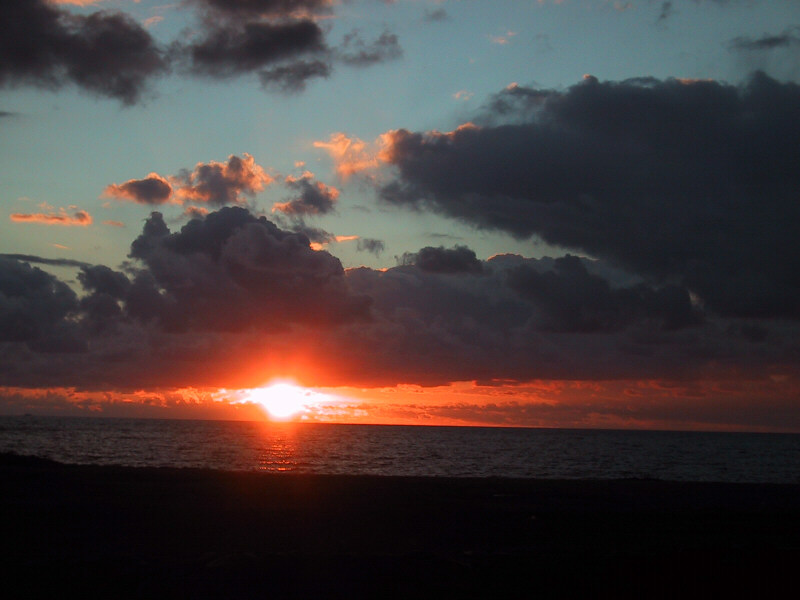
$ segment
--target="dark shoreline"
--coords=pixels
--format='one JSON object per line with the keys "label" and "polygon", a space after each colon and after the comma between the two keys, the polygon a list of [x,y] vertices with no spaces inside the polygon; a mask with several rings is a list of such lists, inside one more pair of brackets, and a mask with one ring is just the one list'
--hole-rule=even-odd
{"label": "dark shoreline", "polygon": [[777,597],[782,584],[794,585],[800,557],[800,484],[687,483],[652,480],[521,480],[239,473],[194,469],[106,467],[63,465],[50,461],[4,454],[0,455],[0,576],[11,597],[44,597],[74,591],[89,597],[250,598],[459,597],[675,597],[698,593]]}

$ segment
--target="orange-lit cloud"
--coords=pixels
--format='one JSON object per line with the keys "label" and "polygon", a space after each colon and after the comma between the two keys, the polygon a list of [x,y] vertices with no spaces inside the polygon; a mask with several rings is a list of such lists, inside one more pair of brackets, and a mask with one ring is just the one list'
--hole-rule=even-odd
{"label": "orange-lit cloud", "polygon": [[36,223],[48,225],[75,226],[89,226],[93,221],[91,216],[86,210],[74,210],[70,213],[66,209],[62,208],[56,212],[40,213],[13,213],[9,216],[12,221],[19,222]]}
{"label": "orange-lit cloud", "polygon": [[513,37],[517,35],[517,32],[511,31],[510,30],[502,34],[488,37],[492,41],[490,42],[500,45],[505,45],[509,43]]}
{"label": "orange-lit cloud", "polygon": [[255,161],[251,155],[245,153],[241,156],[230,155],[227,162],[218,162],[198,163],[192,172],[185,172],[174,179],[176,195],[181,199],[187,201],[208,203],[214,205],[237,204],[242,202],[242,195],[253,196],[275,180]]}
{"label": "orange-lit cloud", "polygon": [[155,25],[164,20],[164,17],[156,15],[148,18],[143,21],[143,25],[147,28],[151,27]]}
{"label": "orange-lit cloud", "polygon": [[[61,5],[89,6],[93,5],[98,4],[106,0],[48,0],[50,4]],[[138,0],[133,1],[138,2]]]}
{"label": "orange-lit cloud", "polygon": [[150,173],[146,178],[138,180],[129,180],[121,184],[112,184],[106,187],[103,192],[103,197],[111,197],[131,201],[142,204],[153,205],[163,204],[169,201],[173,191],[172,186],[168,180],[156,173]]}
{"label": "orange-lit cloud", "polygon": [[287,202],[274,204],[272,211],[295,216],[328,214],[333,211],[340,192],[336,188],[314,180],[314,174],[306,170],[299,178],[290,175],[285,178],[285,184],[297,194]]}
{"label": "orange-lit cloud", "polygon": [[389,139],[383,136],[371,144],[355,137],[349,137],[340,131],[331,135],[328,141],[314,141],[314,147],[326,150],[334,161],[338,174],[345,179],[357,173],[377,168],[383,163],[382,156],[382,151]]}
{"label": "orange-lit cloud", "polygon": [[126,226],[122,222],[114,220],[103,220],[102,224],[114,227],[120,228],[124,228]]}

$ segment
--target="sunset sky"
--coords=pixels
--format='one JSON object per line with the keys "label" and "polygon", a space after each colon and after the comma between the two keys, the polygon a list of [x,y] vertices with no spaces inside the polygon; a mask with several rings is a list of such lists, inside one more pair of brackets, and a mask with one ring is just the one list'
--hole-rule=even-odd
{"label": "sunset sky", "polygon": [[800,6],[798,0],[176,0],[2,0],[0,18],[0,414],[108,415],[183,418],[264,418],[262,387],[277,380],[304,387],[298,419],[343,422],[784,431],[800,432]]}

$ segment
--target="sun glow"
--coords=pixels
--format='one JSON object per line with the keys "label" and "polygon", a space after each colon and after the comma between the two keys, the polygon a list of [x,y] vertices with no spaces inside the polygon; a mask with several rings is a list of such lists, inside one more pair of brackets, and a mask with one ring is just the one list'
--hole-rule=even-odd
{"label": "sun glow", "polygon": [[331,402],[334,398],[294,384],[286,381],[279,381],[261,388],[249,390],[246,397],[247,401],[261,405],[272,420],[289,420],[297,418],[306,419],[312,413],[316,412],[324,404]]}

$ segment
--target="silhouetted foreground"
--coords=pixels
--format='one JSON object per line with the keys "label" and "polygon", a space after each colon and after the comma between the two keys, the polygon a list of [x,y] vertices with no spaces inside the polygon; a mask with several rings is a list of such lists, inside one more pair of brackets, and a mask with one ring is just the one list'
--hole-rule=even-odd
{"label": "silhouetted foreground", "polygon": [[5,454],[0,456],[0,538],[3,597],[62,596],[199,598],[507,597],[578,596],[683,597],[698,594],[777,597],[787,583],[793,589],[800,556],[800,485],[757,485],[680,483],[647,480],[575,481],[268,475],[192,470],[72,466]]}

